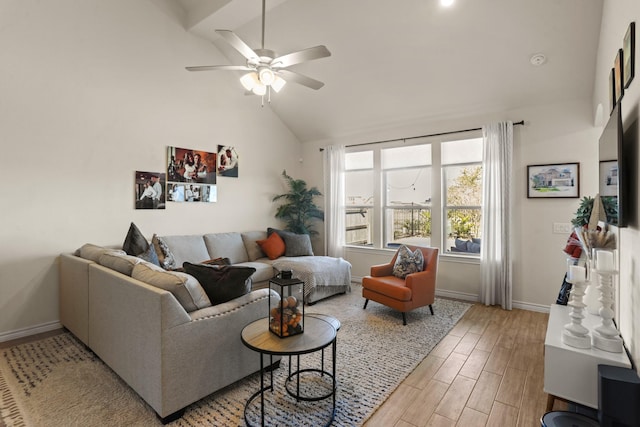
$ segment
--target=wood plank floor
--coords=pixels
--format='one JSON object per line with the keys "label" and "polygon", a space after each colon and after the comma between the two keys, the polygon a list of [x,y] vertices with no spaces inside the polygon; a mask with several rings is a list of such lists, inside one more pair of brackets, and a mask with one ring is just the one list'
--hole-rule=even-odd
{"label": "wood plank floor", "polygon": [[[474,304],[462,319],[411,374],[407,377],[390,397],[366,423],[364,427],[482,426],[503,427],[540,427],[540,417],[545,413],[547,396],[543,391],[543,353],[548,314],[522,310],[505,311],[500,308]],[[62,329],[0,344],[3,348],[61,333]],[[553,410],[567,410],[567,403],[556,400]]]}
{"label": "wood plank floor", "polygon": [[[511,311],[475,304],[452,330],[404,381],[366,423],[364,427],[483,426],[497,426],[540,427],[540,417],[545,413],[547,397],[543,390],[544,346],[548,314],[516,309]],[[566,403],[556,400],[554,410],[567,410]]]}

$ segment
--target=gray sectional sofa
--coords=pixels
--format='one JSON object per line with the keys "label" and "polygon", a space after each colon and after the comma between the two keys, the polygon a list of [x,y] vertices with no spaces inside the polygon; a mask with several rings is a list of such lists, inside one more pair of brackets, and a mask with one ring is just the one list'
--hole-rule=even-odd
{"label": "gray sectional sofa", "polygon": [[265,258],[256,242],[266,237],[266,232],[248,232],[199,235],[165,236],[159,240],[169,249],[176,266],[186,262],[197,263],[221,257],[228,258],[234,265],[254,267],[251,292],[213,307],[198,280],[186,273],[166,271],[140,258],[128,255],[124,251],[87,244],[73,254],[62,254],[60,258],[60,318],[63,325],[94,352],[147,402],[165,422],[180,416],[186,406],[259,370],[259,356],[241,344],[240,334],[242,329],[253,321],[267,316],[269,295],[268,280],[277,274],[279,268],[294,266],[294,274],[311,282],[307,294],[312,301],[349,290],[351,264],[343,260],[326,257],[284,257],[274,260]]}

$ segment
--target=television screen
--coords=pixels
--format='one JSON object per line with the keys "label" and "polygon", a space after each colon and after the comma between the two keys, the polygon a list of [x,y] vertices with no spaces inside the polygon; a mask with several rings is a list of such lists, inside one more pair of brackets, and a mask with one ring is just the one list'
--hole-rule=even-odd
{"label": "television screen", "polygon": [[619,102],[612,112],[608,122],[605,127],[599,140],[599,192],[604,206],[607,219],[607,223],[623,228],[626,224],[626,210],[624,209],[626,184],[625,180],[627,172],[623,160],[621,156],[623,144],[623,131],[620,105]]}

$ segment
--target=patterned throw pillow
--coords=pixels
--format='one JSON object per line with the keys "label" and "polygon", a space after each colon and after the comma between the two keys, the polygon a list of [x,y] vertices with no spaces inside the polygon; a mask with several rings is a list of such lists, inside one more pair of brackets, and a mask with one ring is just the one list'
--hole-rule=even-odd
{"label": "patterned throw pillow", "polygon": [[166,270],[171,270],[176,268],[176,263],[173,254],[164,240],[155,233],[152,238],[152,243],[157,254],[160,266]]}
{"label": "patterned throw pillow", "polygon": [[424,256],[420,249],[416,249],[413,253],[407,246],[403,245],[398,250],[398,254],[393,269],[393,275],[403,279],[409,274],[421,271],[424,269]]}

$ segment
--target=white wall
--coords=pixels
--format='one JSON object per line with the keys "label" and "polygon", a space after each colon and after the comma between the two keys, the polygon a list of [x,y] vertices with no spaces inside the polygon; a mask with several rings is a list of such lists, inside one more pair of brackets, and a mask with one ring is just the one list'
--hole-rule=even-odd
{"label": "white wall", "polygon": [[[0,139],[3,160],[0,172],[2,207],[0,231],[0,341],[54,327],[58,322],[57,254],[74,250],[86,242],[121,245],[130,222],[135,222],[145,235],[254,230],[276,225],[271,197],[286,190],[279,174],[285,169],[293,175],[299,170],[300,144],[268,107],[261,108],[259,98],[245,96],[235,73],[188,73],[184,66],[222,63],[227,60],[211,45],[185,32],[178,19],[147,1],[111,0],[63,0],[51,1],[19,0],[0,3]],[[218,202],[214,204],[168,204],[166,211],[134,210],[134,171],[166,171],[166,146],[177,146],[215,152],[218,144],[236,145],[240,158],[240,178],[218,178]]]}
{"label": "white wall", "polygon": [[640,41],[640,3],[636,0],[605,0],[604,5],[595,82],[594,87],[594,112],[601,103],[605,112],[605,123],[609,112],[608,89],[609,75],[618,49],[622,48],[623,38],[630,22],[635,21],[636,25],[635,77],[626,91],[622,100],[622,111],[625,137],[635,151],[625,155],[631,156],[630,161],[631,182],[629,188],[629,193],[633,209],[628,228],[620,228],[619,256],[620,260],[620,309],[619,328],[634,361],[640,361],[640,329],[639,325],[640,315],[640,221],[638,217],[640,210],[640,200],[638,193],[640,182],[638,167],[640,163],[638,125],[640,118],[640,51],[637,46]]}
{"label": "white wall", "polygon": [[[585,93],[585,98],[560,104],[534,107],[475,117],[467,117],[456,120],[418,123],[407,123],[397,128],[365,133],[330,141],[318,141],[312,144],[304,144],[304,164],[319,166],[304,169],[308,181],[322,188],[322,155],[318,148],[333,143],[349,144],[415,136],[478,127],[495,120],[524,120],[526,125],[514,127],[514,144],[515,204],[513,222],[515,237],[513,294],[514,306],[544,311],[555,301],[566,270],[566,258],[562,251],[569,235],[552,233],[553,222],[569,223],[579,204],[579,199],[526,199],[526,179],[527,165],[572,162],[580,162],[580,194],[592,196],[597,192],[597,176],[594,172],[597,164],[597,145],[600,129],[593,126],[590,95]],[[439,269],[437,288],[438,294],[476,300],[479,292],[479,264],[466,262],[455,262],[453,258],[442,257]],[[372,264],[387,262],[393,251],[355,249],[348,250],[346,258],[352,262],[354,279],[367,275]]]}

